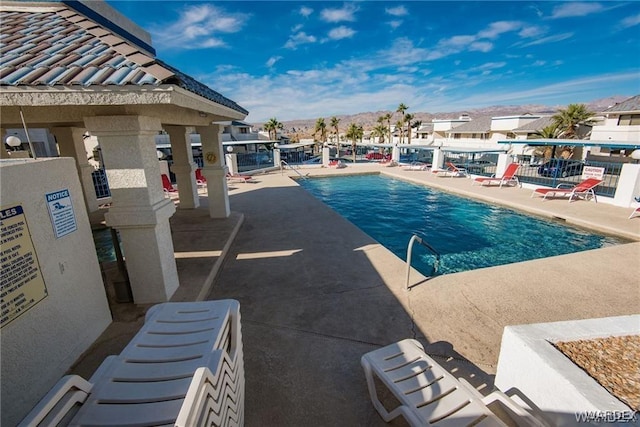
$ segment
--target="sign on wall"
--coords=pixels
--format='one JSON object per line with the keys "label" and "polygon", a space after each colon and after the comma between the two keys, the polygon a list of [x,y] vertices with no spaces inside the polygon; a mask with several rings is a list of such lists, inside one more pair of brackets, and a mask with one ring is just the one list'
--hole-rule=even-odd
{"label": "sign on wall", "polygon": [[74,211],[69,190],[67,189],[45,194],[47,204],[53,227],[55,237],[59,238],[77,230],[77,225]]}
{"label": "sign on wall", "polygon": [[47,291],[34,248],[24,212],[21,205],[6,207],[0,207],[0,262],[1,267],[0,284],[0,329],[32,307],[47,296]]}
{"label": "sign on wall", "polygon": [[602,180],[604,176],[604,174],[605,168],[601,167],[588,166],[584,166],[582,175],[582,179],[594,178]]}

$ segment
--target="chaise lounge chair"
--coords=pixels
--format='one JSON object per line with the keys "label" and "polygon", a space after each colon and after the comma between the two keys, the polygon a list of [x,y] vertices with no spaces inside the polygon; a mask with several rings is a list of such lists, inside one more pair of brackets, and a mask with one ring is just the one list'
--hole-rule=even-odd
{"label": "chaise lounge chair", "polygon": [[[518,425],[547,426],[548,423],[537,408],[532,408],[532,413],[526,410],[507,395],[498,390],[484,396],[465,380],[456,378],[426,354],[421,344],[414,339],[406,339],[363,355],[361,361],[364,370],[370,397],[374,406],[384,421],[389,422],[401,414],[411,426],[427,426],[434,425],[461,426],[476,425],[507,426],[507,422],[491,410],[498,404]],[[374,376],[378,378],[393,394],[401,404],[389,412],[378,398]]]}
{"label": "chaise lounge chair", "polygon": [[242,182],[246,183],[249,182],[253,182],[253,177],[248,175],[236,174],[226,173],[226,177],[229,182]]}
{"label": "chaise lounge chair", "polygon": [[420,162],[412,162],[409,166],[405,167],[404,170],[417,171],[425,171],[429,169],[431,165],[426,163]]}
{"label": "chaise lounge chair", "polygon": [[459,167],[450,162],[447,162],[447,169],[431,170],[438,177],[469,177],[467,170],[465,168]]}
{"label": "chaise lounge chair", "polygon": [[495,174],[490,177],[476,177],[472,183],[473,186],[476,183],[480,183],[481,186],[487,184],[485,185],[499,184],[500,189],[504,185],[511,183],[513,183],[516,185],[520,185],[518,178],[515,174],[519,168],[519,163],[510,163],[507,167],[503,175],[499,178],[496,177]]}
{"label": "chaise lounge chair", "polygon": [[200,187],[204,188],[207,186],[207,182],[206,178],[202,175],[202,170],[198,167],[195,172],[195,176],[196,182],[199,188]]}
{"label": "chaise lounge chair", "polygon": [[586,200],[591,196],[596,203],[597,200],[594,188],[602,182],[602,180],[595,178],[589,178],[572,187],[568,184],[560,184],[554,188],[539,188],[535,189],[531,196],[532,197],[537,193],[543,195],[543,201],[548,197],[560,197],[569,196],[569,203],[575,198],[582,198]]}
{"label": "chaise lounge chair", "polygon": [[162,180],[163,188],[165,195],[169,195],[172,193],[177,193],[178,191],[173,185],[170,180],[168,176],[166,174],[162,174],[161,176]]}

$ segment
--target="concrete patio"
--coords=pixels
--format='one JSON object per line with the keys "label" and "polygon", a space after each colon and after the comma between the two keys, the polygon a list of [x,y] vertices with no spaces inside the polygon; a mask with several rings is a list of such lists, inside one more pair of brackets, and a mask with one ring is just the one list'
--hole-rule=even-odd
{"label": "concrete patio", "polygon": [[[203,196],[199,210],[178,210],[171,223],[181,285],[173,300],[219,299],[230,298],[240,300],[246,368],[246,426],[293,426],[305,424],[324,426],[385,426],[370,403],[359,359],[362,354],[394,341],[413,336],[421,341],[429,354],[458,376],[462,376],[478,387],[492,388],[503,328],[510,325],[637,314],[640,303],[640,287],[637,280],[640,272],[640,219],[627,219],[631,210],[594,202],[530,199],[531,190],[517,188],[477,187],[466,178],[437,178],[426,172],[360,165],[340,170],[318,168],[302,170],[303,174],[318,175],[370,172],[382,172],[466,196],[508,206],[632,239],[633,243],[545,259],[440,276],[405,291],[405,263],[297,185],[288,175],[297,176],[294,171],[273,172],[256,176],[256,183],[234,183],[230,190],[232,217],[221,221],[207,218],[207,200]],[[113,303],[114,322],[71,371],[88,377],[108,354],[117,354],[141,326],[147,306]],[[414,284],[423,280],[416,271],[411,275]]]}

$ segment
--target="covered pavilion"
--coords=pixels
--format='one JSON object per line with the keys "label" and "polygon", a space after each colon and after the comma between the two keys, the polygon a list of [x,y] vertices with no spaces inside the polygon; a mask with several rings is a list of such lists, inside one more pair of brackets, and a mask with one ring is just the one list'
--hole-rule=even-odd
{"label": "covered pavilion", "polygon": [[204,157],[203,175],[207,180],[210,218],[227,218],[230,214],[221,134],[224,122],[244,119],[249,112],[238,104],[157,58],[149,34],[105,3],[96,1],[10,2],[0,4],[1,33],[0,87],[1,133],[4,142],[8,128],[46,128],[55,136],[60,156],[74,158],[79,175],[88,212],[96,211],[98,207],[83,138],[87,133],[98,138],[112,195],[111,207],[105,216],[106,224],[119,231],[126,256],[128,273],[135,303],[142,304],[168,301],[179,286],[169,221],[176,209],[173,201],[164,196],[154,137],[164,130],[170,137],[180,201],[179,209],[196,209],[199,205],[190,140],[193,131],[200,135]]}

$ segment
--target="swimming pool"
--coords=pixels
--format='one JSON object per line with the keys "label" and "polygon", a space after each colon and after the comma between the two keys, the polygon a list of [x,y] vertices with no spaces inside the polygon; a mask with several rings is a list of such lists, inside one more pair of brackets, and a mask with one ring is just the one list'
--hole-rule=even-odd
{"label": "swimming pool", "polygon": [[[437,274],[446,274],[571,253],[624,243],[623,239],[601,235],[555,222],[523,214],[510,209],[479,202],[408,182],[378,175],[355,175],[342,177],[314,178],[298,181],[300,185],[357,226],[402,259],[406,259],[408,243],[414,231],[424,235],[429,244],[440,254],[440,262]],[[426,276],[433,276],[435,256],[418,245],[413,245],[412,266]]]}

